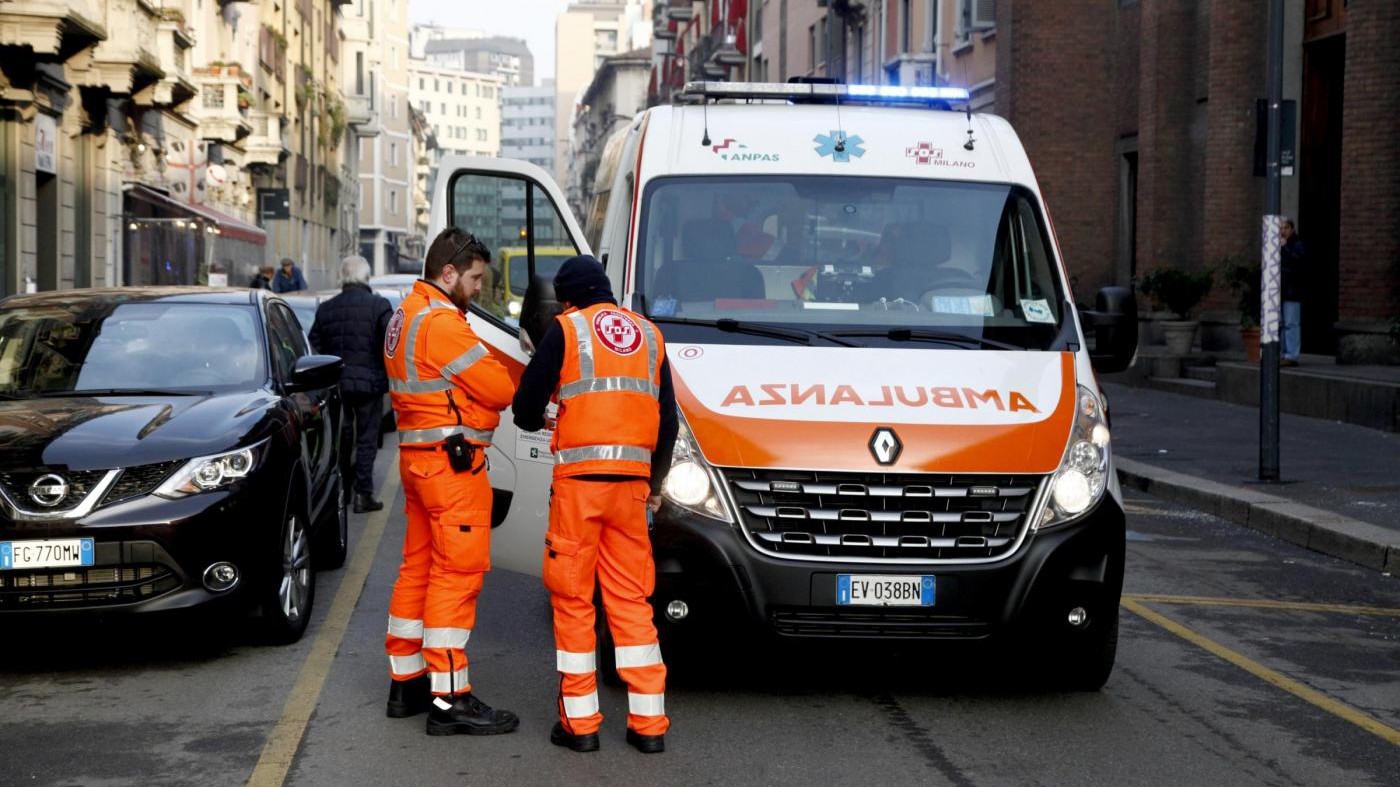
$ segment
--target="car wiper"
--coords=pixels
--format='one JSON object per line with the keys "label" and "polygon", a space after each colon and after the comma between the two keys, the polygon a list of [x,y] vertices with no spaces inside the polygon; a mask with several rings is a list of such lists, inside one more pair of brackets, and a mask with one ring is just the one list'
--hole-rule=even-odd
{"label": "car wiper", "polygon": [[203,396],[212,395],[213,391],[125,388],[108,388],[106,389],[89,389],[62,391],[52,391],[38,392],[37,396],[47,398],[82,397],[89,396]]}
{"label": "car wiper", "polygon": [[809,344],[814,337],[839,345],[849,347],[857,347],[862,345],[841,339],[836,335],[807,329],[778,326],[770,324],[739,321],[731,318],[721,318],[715,320],[658,316],[651,316],[647,319],[659,324],[697,325],[716,328],[721,331],[773,337]]}
{"label": "car wiper", "polygon": [[1015,351],[1025,351],[1025,347],[989,339],[950,332],[901,327],[899,328],[858,330],[837,332],[836,336],[881,336],[894,341],[926,341],[964,345],[973,344],[992,349]]}

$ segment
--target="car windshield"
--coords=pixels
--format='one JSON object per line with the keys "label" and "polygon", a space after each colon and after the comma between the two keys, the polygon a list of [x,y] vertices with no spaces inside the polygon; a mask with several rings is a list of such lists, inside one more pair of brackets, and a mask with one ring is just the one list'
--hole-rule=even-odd
{"label": "car windshield", "polygon": [[0,393],[14,397],[131,391],[218,392],[257,388],[266,378],[263,344],[256,329],[257,316],[253,307],[211,304],[95,301],[81,300],[67,306],[15,307],[0,311]]}
{"label": "car windshield", "polygon": [[882,337],[888,334],[902,341],[964,335],[974,347],[982,338],[1039,350],[1050,346],[1059,334],[1064,298],[1037,201],[1031,191],[1011,185],[867,177],[796,176],[692,177],[659,179],[648,186],[643,205],[638,287],[650,316],[705,323],[720,320],[797,326],[833,335]]}
{"label": "car windshield", "polygon": [[[522,249],[519,254],[512,255],[509,260],[508,279],[511,293],[517,296],[523,296],[529,283],[528,258],[526,252]],[[536,275],[544,277],[547,281],[551,281],[563,263],[575,255],[571,252],[565,254],[555,253],[542,253],[537,251],[535,258]]]}

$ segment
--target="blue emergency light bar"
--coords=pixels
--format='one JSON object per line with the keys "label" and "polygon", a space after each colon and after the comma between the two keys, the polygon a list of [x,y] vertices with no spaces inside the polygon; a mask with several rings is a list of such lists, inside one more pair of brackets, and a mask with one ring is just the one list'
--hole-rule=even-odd
{"label": "blue emergency light bar", "polygon": [[783,100],[801,103],[832,103],[844,100],[857,103],[909,104],[946,107],[953,102],[966,102],[971,98],[967,89],[954,87],[910,87],[813,83],[768,83],[712,82],[688,82],[678,97],[681,101],[698,103],[721,100]]}

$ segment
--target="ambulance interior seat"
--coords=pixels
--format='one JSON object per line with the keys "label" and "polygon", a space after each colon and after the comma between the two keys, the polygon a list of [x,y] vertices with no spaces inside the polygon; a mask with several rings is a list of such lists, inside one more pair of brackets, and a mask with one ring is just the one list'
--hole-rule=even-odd
{"label": "ambulance interior seat", "polygon": [[875,274],[871,287],[880,295],[890,299],[901,298],[925,302],[923,295],[932,290],[946,288],[960,290],[984,291],[973,275],[963,269],[949,264],[952,254],[951,238],[946,227],[919,222],[904,222],[887,226],[885,231],[892,253],[891,265]]}
{"label": "ambulance interior seat", "polygon": [[765,297],[765,286],[762,274],[755,265],[735,259],[737,252],[736,234],[728,222],[711,219],[700,219],[687,222],[682,226],[680,236],[680,257],[663,265],[657,273],[654,297],[675,299],[682,302],[699,302],[720,299],[761,299]]}

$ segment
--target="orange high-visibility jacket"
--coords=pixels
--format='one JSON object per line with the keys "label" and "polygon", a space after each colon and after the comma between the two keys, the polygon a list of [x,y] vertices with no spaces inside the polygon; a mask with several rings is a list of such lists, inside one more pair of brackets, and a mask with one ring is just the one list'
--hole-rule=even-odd
{"label": "orange high-visibility jacket", "polygon": [[430,446],[439,444],[452,434],[461,434],[475,444],[489,444],[500,419],[500,411],[509,406],[515,387],[505,367],[493,357],[471,328],[466,317],[440,288],[420,279],[392,317],[385,338],[384,354],[401,446]]}
{"label": "orange high-visibility jacket", "polygon": [[585,475],[616,475],[650,477],[652,454],[656,447],[660,417],[660,365],[665,356],[660,330],[640,315],[607,302],[570,310],[557,317],[564,335],[564,356],[556,399],[560,407],[551,447],[557,459],[554,474],[557,478]]}

